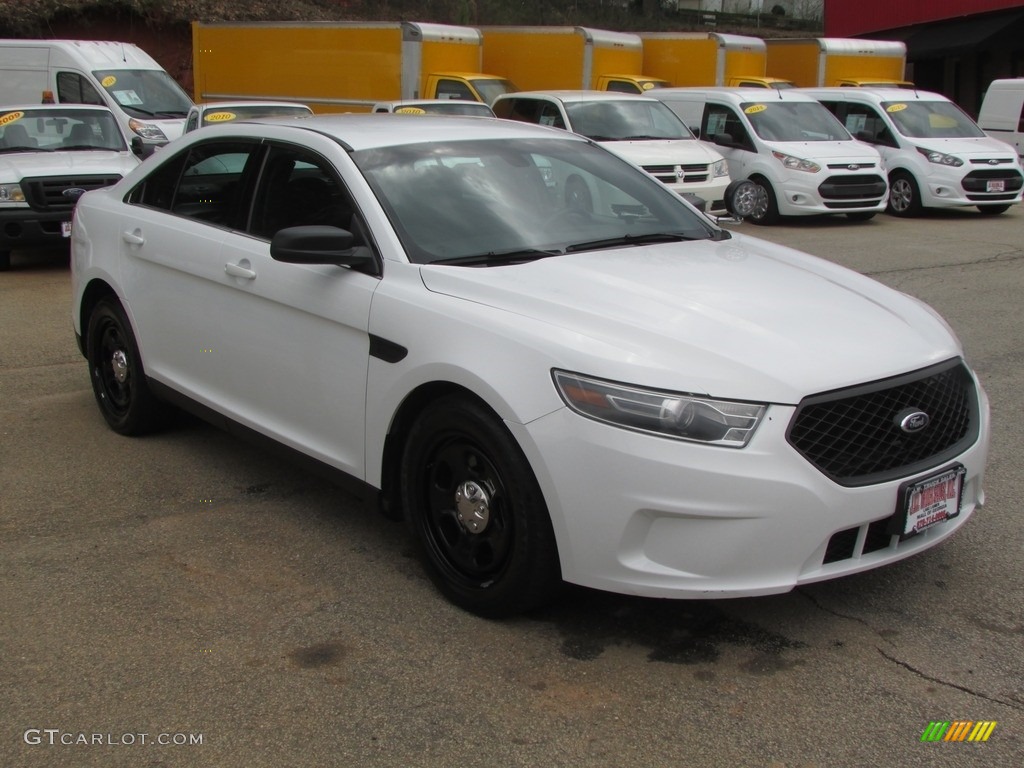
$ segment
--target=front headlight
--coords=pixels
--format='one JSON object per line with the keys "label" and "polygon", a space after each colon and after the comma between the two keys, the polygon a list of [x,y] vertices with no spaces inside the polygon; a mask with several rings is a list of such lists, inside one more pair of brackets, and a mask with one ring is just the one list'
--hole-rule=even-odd
{"label": "front headlight", "polygon": [[960,158],[947,154],[918,147],[917,151],[927,158],[929,162],[952,167],[961,167],[965,163]]}
{"label": "front headlight", "polygon": [[167,138],[160,128],[155,125],[132,118],[129,122],[129,126],[132,131],[144,139],[158,141],[167,141]]}
{"label": "front headlight", "polygon": [[715,162],[712,166],[712,174],[714,178],[719,178],[728,175],[728,166],[727,161],[723,159],[723,160]]}
{"label": "front headlight", "polygon": [[819,172],[821,169],[820,165],[812,161],[788,155],[777,151],[772,151],[773,156],[781,162],[787,169],[815,173]]}
{"label": "front headlight", "polygon": [[25,196],[23,191],[18,183],[12,184],[0,184],[0,203],[25,203]]}
{"label": "front headlight", "polygon": [[767,409],[765,404],[719,400],[693,395],[648,390],[556,370],[552,375],[561,397],[570,408],[583,416],[614,425],[676,439],[740,448],[747,444]]}

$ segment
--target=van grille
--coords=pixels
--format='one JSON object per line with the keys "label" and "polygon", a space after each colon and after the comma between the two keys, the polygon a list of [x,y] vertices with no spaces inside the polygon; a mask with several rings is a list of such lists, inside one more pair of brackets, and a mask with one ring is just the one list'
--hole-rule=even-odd
{"label": "van grille", "polygon": [[31,208],[42,211],[61,211],[73,209],[77,198],[64,195],[65,190],[74,189],[92,190],[109,186],[120,180],[121,175],[92,175],[90,176],[71,176],[26,178],[22,182],[22,189]]}
{"label": "van grille", "polygon": [[665,184],[690,183],[698,183],[707,182],[709,178],[709,166],[705,164],[685,164],[683,165],[650,165],[642,166],[644,170]]}
{"label": "van grille", "polygon": [[829,177],[819,185],[818,191],[824,200],[867,200],[867,204],[879,202],[886,193],[886,182],[881,176],[873,174],[857,174],[855,175],[839,175]]}
{"label": "van grille", "polygon": [[972,193],[986,193],[989,181],[1000,180],[1005,182],[1004,193],[1015,193],[1023,187],[1024,183],[1021,173],[1011,168],[995,168],[983,170],[973,170],[962,178],[961,185],[965,192]]}
{"label": "van grille", "polygon": [[[977,439],[979,432],[979,404],[974,380],[961,360],[955,359],[913,373],[847,389],[806,397],[798,407],[787,431],[787,441],[822,473],[843,486],[862,486],[895,479],[934,466],[959,454]],[[900,427],[901,418],[916,410],[929,415],[928,425],[918,433],[906,433]]]}

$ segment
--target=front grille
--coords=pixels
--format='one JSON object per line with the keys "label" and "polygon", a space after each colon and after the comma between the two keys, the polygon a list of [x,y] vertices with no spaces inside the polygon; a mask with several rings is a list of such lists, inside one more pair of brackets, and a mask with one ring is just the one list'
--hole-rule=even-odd
{"label": "front grille", "polygon": [[707,182],[710,176],[709,166],[705,164],[684,164],[682,165],[650,165],[642,166],[644,170],[665,184],[688,183],[698,183]]}
{"label": "front grille", "polygon": [[[861,527],[847,529],[833,534],[826,547],[823,564],[842,561],[861,556],[899,545],[899,540],[890,532],[891,518],[886,518]],[[861,547],[857,547],[862,527],[864,531]]]}
{"label": "front grille", "polygon": [[1024,184],[1024,179],[1019,172],[1011,168],[1005,169],[997,169],[975,170],[964,176],[961,182],[962,188],[969,193],[983,193],[987,191],[988,181],[1001,180],[1005,182],[1004,192],[1014,193],[1022,188]]}
{"label": "front grille", "polygon": [[990,165],[1013,164],[1014,160],[1009,157],[1004,158],[978,159],[971,159],[970,162],[975,165]]}
{"label": "front grille", "polygon": [[[977,439],[980,419],[978,397],[974,381],[962,361],[956,359],[902,376],[856,387],[810,396],[800,403],[787,431],[787,441],[822,473],[843,486],[862,486],[903,477],[939,464],[959,454]],[[906,413],[922,411],[929,416],[928,426],[916,433],[906,433],[899,426]]]}
{"label": "front grille", "polygon": [[819,185],[818,190],[823,199],[844,199],[842,200],[873,198],[879,201],[886,192],[886,184],[884,179],[880,176],[872,174],[857,174],[845,176],[833,176],[829,177]]}
{"label": "front grille", "polygon": [[831,170],[866,170],[875,168],[876,163],[870,162],[864,163],[829,163],[826,167]]}
{"label": "front grille", "polygon": [[120,175],[92,175],[90,176],[69,176],[25,178],[22,183],[22,189],[31,208],[43,211],[61,211],[72,210],[78,197],[69,197],[62,194],[69,189],[82,189],[86,191],[110,186],[120,180]]}

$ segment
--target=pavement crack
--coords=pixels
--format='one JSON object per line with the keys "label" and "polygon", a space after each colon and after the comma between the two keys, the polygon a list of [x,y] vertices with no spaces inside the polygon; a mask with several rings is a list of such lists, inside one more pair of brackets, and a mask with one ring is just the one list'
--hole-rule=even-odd
{"label": "pavement crack", "polygon": [[995,263],[1008,263],[1024,259],[1024,250],[1018,247],[997,253],[985,258],[963,262],[956,261],[945,263],[925,265],[914,267],[900,267],[889,269],[883,269],[864,272],[867,276],[887,275],[903,273],[926,272],[926,271],[987,265]]}
{"label": "pavement crack", "polygon": [[981,699],[1006,706],[1016,710],[1024,710],[1023,706],[1015,699],[1011,697],[1009,701],[984,694],[967,687],[926,674],[909,663],[902,661],[887,653],[882,648],[875,648],[883,658],[903,668],[924,680],[950,688],[955,689]]}
{"label": "pavement crack", "polygon": [[860,624],[883,640],[892,643],[877,629],[864,619],[857,616],[842,613],[826,606],[809,593],[799,588],[796,591],[804,597],[820,610],[833,616]]}

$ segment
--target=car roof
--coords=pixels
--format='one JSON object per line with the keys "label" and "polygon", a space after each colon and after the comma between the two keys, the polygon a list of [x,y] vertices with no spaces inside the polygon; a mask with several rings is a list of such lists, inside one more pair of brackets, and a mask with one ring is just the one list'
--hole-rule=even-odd
{"label": "car roof", "polygon": [[282,108],[294,108],[308,110],[312,110],[306,105],[301,103],[284,101],[256,100],[240,100],[236,101],[210,102],[199,104],[193,106],[201,111],[220,110],[229,110],[235,108],[263,107]]}
{"label": "car roof", "polygon": [[[284,129],[298,137],[303,132],[317,133],[334,138],[354,151],[410,144],[486,139],[504,140],[522,138],[588,142],[585,138],[563,131],[523,122],[507,120],[482,120],[477,116],[458,116],[434,115],[428,120],[410,120],[407,116],[390,113],[359,113],[355,114],[320,114],[298,120],[290,117],[266,117],[244,122],[204,127],[202,131],[190,132],[199,140],[224,133],[260,136],[265,127]],[[281,136],[276,130],[274,136]]]}
{"label": "car roof", "polygon": [[834,87],[808,88],[795,89],[810,95],[839,95],[856,100],[867,100],[877,102],[900,101],[948,101],[949,99],[941,94],[916,89],[889,87],[885,88],[832,86]]}
{"label": "car roof", "polygon": [[710,96],[715,96],[737,104],[752,101],[780,101],[803,102],[816,100],[808,94],[799,92],[804,89],[783,89],[756,87],[731,87],[718,86],[714,87],[675,87],[656,89],[653,97],[662,100],[669,96],[684,94],[698,95],[703,97]]}
{"label": "car roof", "polygon": [[618,101],[626,99],[651,101],[655,99],[646,95],[594,90],[549,90],[519,91],[501,95],[497,99],[509,99],[519,97],[543,97],[561,101],[566,103],[579,102]]}
{"label": "car roof", "polygon": [[0,105],[0,114],[6,115],[12,112],[41,110],[69,112],[99,112],[112,114],[110,109],[101,105],[91,105],[60,103],[42,103],[34,102],[27,104],[8,104]]}

